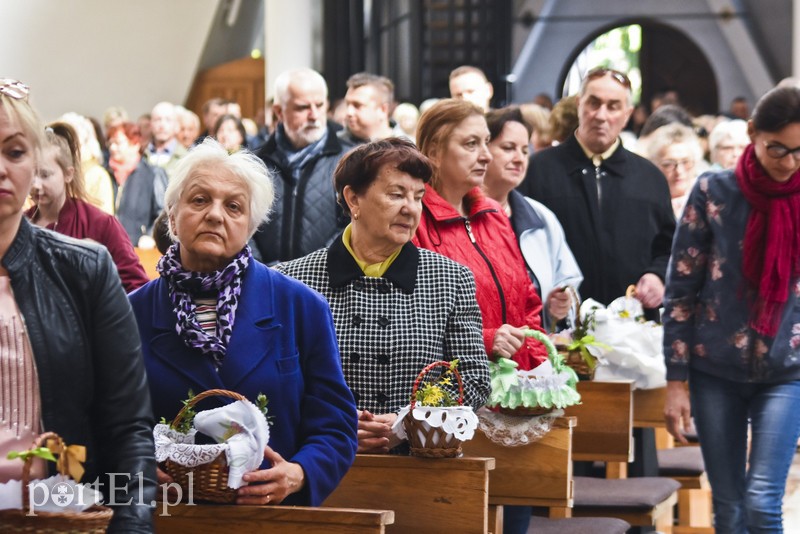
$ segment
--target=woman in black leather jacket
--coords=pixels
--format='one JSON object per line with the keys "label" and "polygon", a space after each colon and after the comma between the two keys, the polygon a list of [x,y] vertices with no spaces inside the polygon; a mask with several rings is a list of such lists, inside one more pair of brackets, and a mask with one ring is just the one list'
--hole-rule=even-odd
{"label": "woman in black leather jacket", "polygon": [[[37,155],[42,145],[43,127],[27,101],[27,87],[17,81],[0,78],[0,289],[0,474],[0,482],[21,478],[22,462],[5,460],[7,451],[29,449],[31,438],[45,431],[57,432],[66,443],[86,446],[84,484],[100,481],[105,503],[115,510],[109,531],[152,532],[152,502],[155,496],[155,469],[152,413],[136,323],[110,256],[104,247],[75,240],[33,226],[24,219],[22,209],[34,176]],[[38,465],[41,476],[48,467],[52,471],[54,464]]]}

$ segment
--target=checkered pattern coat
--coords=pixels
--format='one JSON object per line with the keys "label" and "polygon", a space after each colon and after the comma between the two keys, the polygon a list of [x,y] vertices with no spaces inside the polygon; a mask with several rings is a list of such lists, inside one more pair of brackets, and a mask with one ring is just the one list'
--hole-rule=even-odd
{"label": "checkered pattern coat", "polygon": [[[481,315],[476,299],[474,277],[468,269],[441,255],[407,244],[382,278],[365,277],[339,236],[328,249],[319,250],[299,259],[277,265],[276,269],[305,283],[326,297],[331,307],[338,339],[345,379],[354,394],[358,408],[376,413],[396,412],[409,402],[415,378],[426,365],[438,360],[459,359],[458,369],[464,381],[465,403],[477,408],[483,404],[490,391],[487,355],[483,345]],[[438,376],[438,372],[431,372],[431,378]]]}

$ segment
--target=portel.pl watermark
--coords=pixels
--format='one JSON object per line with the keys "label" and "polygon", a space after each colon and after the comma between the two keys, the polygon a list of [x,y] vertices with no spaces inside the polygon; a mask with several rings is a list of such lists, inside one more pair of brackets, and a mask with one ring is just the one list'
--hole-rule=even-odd
{"label": "portel.pl watermark", "polygon": [[[129,473],[108,473],[108,501],[103,505],[114,506],[142,505],[156,508],[160,504],[160,516],[170,517],[169,508],[183,502],[183,488],[175,482],[159,484],[162,499],[145,502],[144,495],[144,474],[140,472],[133,475]],[[28,486],[30,507],[27,516],[36,516],[37,510],[47,505],[52,511],[52,504],[62,508],[73,505],[85,506],[94,502],[88,490],[100,493],[104,484],[98,478],[94,482],[75,485],[59,482],[51,486],[41,481],[32,481]],[[194,505],[193,489],[194,485],[194,473],[189,471],[187,499],[183,504]],[[138,494],[131,496],[127,489],[132,478],[138,478]],[[127,500],[117,500],[120,495],[125,495]]]}

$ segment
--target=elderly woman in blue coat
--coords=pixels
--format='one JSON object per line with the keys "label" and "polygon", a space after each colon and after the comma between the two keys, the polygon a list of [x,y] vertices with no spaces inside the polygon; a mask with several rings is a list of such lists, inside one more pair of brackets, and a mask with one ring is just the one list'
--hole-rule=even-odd
{"label": "elderly woman in blue coat", "polygon": [[[238,489],[238,504],[269,504],[320,505],[351,466],[356,450],[357,417],[353,396],[344,381],[330,309],[324,299],[304,285],[253,260],[247,241],[267,218],[274,196],[270,177],[262,161],[245,151],[230,155],[218,142],[209,139],[191,151],[181,162],[167,188],[165,202],[170,234],[175,242],[158,264],[160,277],[129,295],[139,326],[155,417],[174,418],[191,388],[195,393],[216,388],[235,391],[252,400],[262,393],[268,397],[271,420],[270,440],[260,469],[243,476],[248,485]],[[202,410],[225,401],[218,399],[196,408]],[[160,482],[168,481],[168,475],[159,472]]]}

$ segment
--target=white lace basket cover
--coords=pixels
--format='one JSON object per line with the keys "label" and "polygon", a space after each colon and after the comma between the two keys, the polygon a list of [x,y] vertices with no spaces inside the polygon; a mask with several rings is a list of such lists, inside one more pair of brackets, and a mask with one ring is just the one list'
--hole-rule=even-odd
{"label": "white lace basket cover", "polygon": [[[454,437],[461,442],[471,440],[478,425],[478,418],[471,406],[435,407],[416,405],[412,411],[410,404],[401,409],[393,426],[394,433],[401,439],[407,439],[406,432],[402,422],[405,417],[412,417],[419,422],[427,430],[431,428],[441,428],[443,432]],[[439,447],[438,434],[433,434],[434,443],[425,443],[425,435],[420,430],[419,437],[421,442],[427,447]]]}
{"label": "white lace basket cover", "polygon": [[[246,473],[258,469],[264,458],[264,451],[269,439],[269,426],[263,413],[254,405],[248,401],[239,400],[222,407],[198,412],[193,420],[194,427],[185,434],[171,428],[166,424],[157,424],[154,430],[155,448],[155,456],[158,463],[170,460],[186,467],[195,467],[209,463],[224,452],[229,468],[228,486],[233,489],[243,486],[242,476]],[[216,440],[217,444],[195,444],[195,437],[198,431]]]}
{"label": "white lace basket cover", "polygon": [[513,447],[528,445],[544,437],[552,428],[554,421],[565,413],[560,409],[538,416],[522,417],[495,412],[483,407],[477,413],[479,428],[490,440],[502,446]]}

